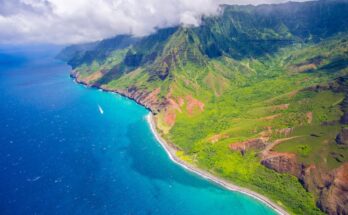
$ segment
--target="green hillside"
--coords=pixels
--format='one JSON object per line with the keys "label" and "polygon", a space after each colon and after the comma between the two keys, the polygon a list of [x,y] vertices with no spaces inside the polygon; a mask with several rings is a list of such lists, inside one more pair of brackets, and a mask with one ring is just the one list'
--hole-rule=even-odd
{"label": "green hillside", "polygon": [[82,83],[121,93],[148,107],[156,116],[157,127],[165,139],[177,146],[178,156],[184,160],[244,187],[249,188],[269,197],[290,212],[296,214],[318,214],[322,213],[343,214],[348,212],[346,201],[348,180],[342,182],[340,172],[348,170],[348,134],[344,133],[348,122],[348,1],[341,0],[254,6],[223,6],[223,13],[215,17],[204,17],[200,27],[175,27],[161,30],[150,36],[139,38],[124,35],[85,46],[74,46],[66,48],[59,56],[67,60],[73,68],[72,76]]}

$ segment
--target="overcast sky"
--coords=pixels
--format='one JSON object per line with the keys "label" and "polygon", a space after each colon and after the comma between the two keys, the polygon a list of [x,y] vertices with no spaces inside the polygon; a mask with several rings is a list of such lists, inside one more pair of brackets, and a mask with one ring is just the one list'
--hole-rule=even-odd
{"label": "overcast sky", "polygon": [[199,25],[201,16],[204,15],[214,15],[218,13],[218,5],[223,3],[228,4],[245,4],[278,3],[287,1],[285,0],[0,0],[0,43],[55,43],[62,44],[79,43],[89,41],[93,41],[113,36],[119,34],[130,33],[137,36],[147,35],[159,28],[174,26],[179,24],[192,25]]}

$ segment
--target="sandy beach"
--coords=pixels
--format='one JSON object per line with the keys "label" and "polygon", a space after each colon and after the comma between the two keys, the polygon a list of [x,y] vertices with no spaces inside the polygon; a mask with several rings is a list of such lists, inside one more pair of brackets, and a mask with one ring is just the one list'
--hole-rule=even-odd
{"label": "sandy beach", "polygon": [[279,214],[284,215],[290,214],[283,209],[283,208],[276,204],[266,197],[262,195],[245,188],[237,186],[226,180],[217,177],[206,171],[200,169],[184,161],[179,159],[176,155],[176,150],[161,137],[157,131],[153,115],[152,113],[149,113],[146,118],[155,137],[164,149],[168,155],[171,160],[185,169],[206,179],[212,182],[229,190],[245,194],[262,202],[273,209]]}

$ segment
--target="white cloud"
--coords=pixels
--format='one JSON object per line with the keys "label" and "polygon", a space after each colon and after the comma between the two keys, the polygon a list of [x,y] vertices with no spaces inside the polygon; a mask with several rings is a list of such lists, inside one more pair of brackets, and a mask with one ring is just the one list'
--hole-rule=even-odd
{"label": "white cloud", "polygon": [[200,19],[202,15],[213,15],[218,13],[218,5],[223,3],[230,4],[249,4],[272,3],[283,2],[283,0],[192,0],[83,0],[0,0],[0,43],[23,43],[34,42],[57,43],[76,43],[97,40],[115,35],[129,33],[139,36],[145,35],[154,32],[156,28],[168,27],[180,24],[196,26],[200,24]]}

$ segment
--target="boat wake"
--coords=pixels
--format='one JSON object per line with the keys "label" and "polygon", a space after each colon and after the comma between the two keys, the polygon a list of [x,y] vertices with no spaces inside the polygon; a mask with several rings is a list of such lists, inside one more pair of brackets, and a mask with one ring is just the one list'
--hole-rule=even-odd
{"label": "boat wake", "polygon": [[28,178],[27,181],[29,182],[33,182],[38,181],[41,177],[42,176],[38,176],[33,178]]}

